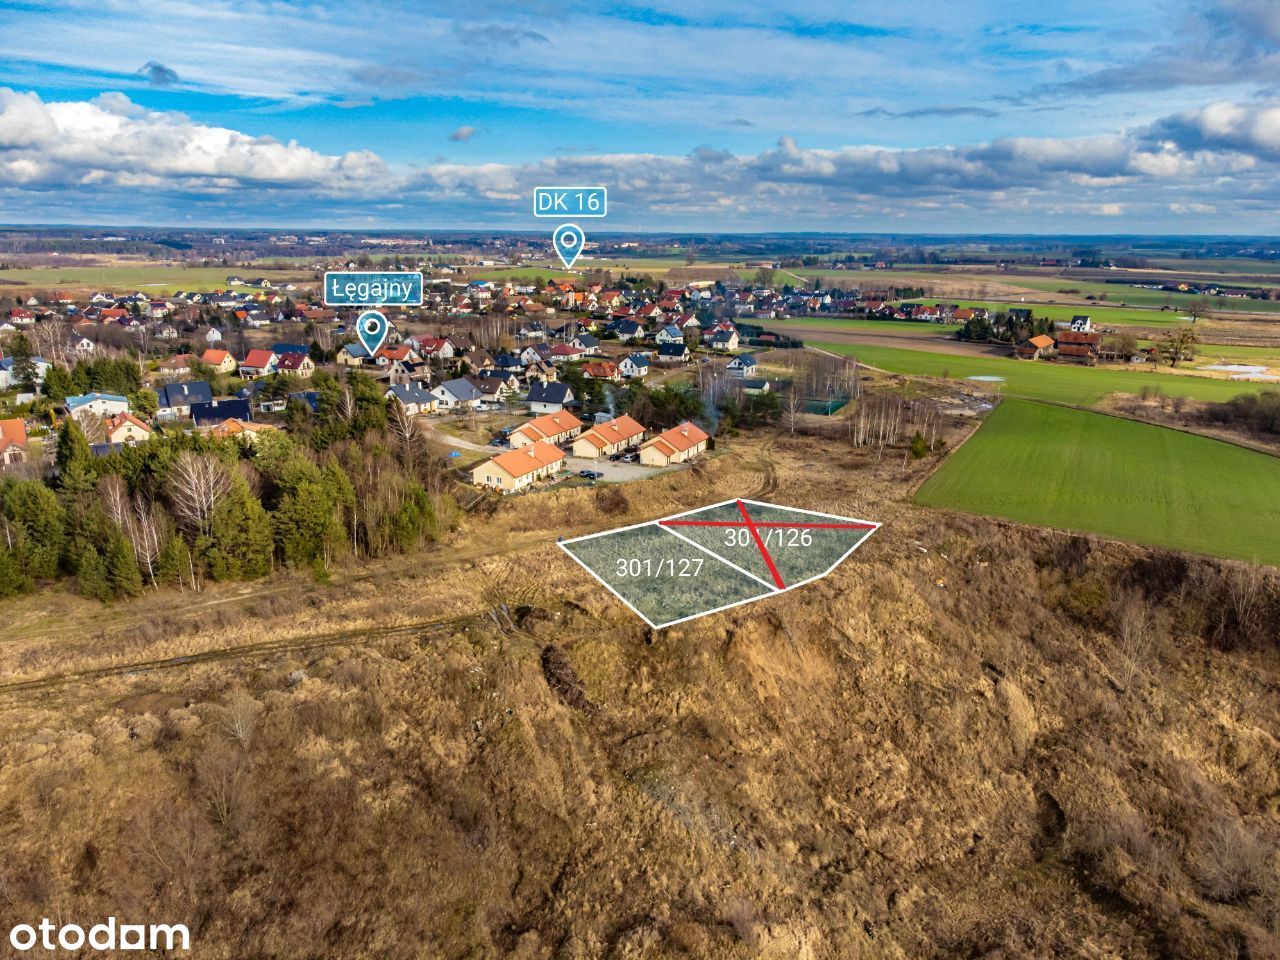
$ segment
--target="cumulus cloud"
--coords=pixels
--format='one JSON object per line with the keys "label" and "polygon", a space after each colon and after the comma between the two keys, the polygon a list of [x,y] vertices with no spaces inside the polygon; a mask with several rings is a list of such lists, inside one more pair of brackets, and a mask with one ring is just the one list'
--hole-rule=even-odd
{"label": "cumulus cloud", "polygon": [[448,139],[453,142],[469,142],[477,131],[476,127],[469,125],[465,125],[458,128],[450,135]]}
{"label": "cumulus cloud", "polygon": [[[1040,226],[1037,216],[1113,217],[1153,211],[1182,218],[1278,209],[1280,154],[1280,104],[1215,103],[1130,130],[1076,139],[1015,137],[974,144],[907,149],[870,144],[814,150],[789,137],[756,154],[742,154],[703,145],[684,155],[586,152],[521,163],[451,163],[442,159],[418,166],[393,166],[369,150],[329,155],[299,144],[199,123],[182,114],[146,110],[116,92],[87,101],[47,102],[35,94],[0,88],[0,199],[12,206],[23,197],[70,197],[80,202],[123,195],[135,215],[163,197],[197,211],[212,197],[234,197],[261,219],[294,208],[324,211],[328,218],[394,198],[397,210],[472,225],[522,224],[532,187],[550,182],[607,184],[617,213],[644,217],[645,225],[714,228],[749,226],[826,227],[917,218],[922,227],[947,222],[939,217],[967,217],[976,224]],[[450,138],[462,143],[476,131],[463,126]]]}
{"label": "cumulus cloud", "polygon": [[182,114],[141,110],[121,94],[105,95],[88,102],[44,102],[38,95],[0,88],[0,178],[19,184],[44,187],[68,187],[125,184],[142,187],[181,182],[193,188],[223,188],[240,183],[304,187],[321,190],[356,187],[386,173],[386,165],[371,151],[356,151],[337,156],[325,155],[298,144],[197,123]]}

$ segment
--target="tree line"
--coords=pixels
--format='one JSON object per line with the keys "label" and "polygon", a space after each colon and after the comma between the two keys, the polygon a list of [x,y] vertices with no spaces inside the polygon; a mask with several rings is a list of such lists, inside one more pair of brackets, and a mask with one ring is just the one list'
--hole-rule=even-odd
{"label": "tree line", "polygon": [[373,557],[413,550],[443,534],[455,521],[456,507],[445,459],[428,449],[420,428],[397,401],[371,403],[367,386],[335,385],[331,404],[306,435],[264,430],[252,442],[185,433],[153,438],[98,459],[75,418],[65,418],[58,429],[54,476],[50,481],[0,477],[0,597],[34,589],[38,583],[70,577],[81,594],[104,601],[136,595],[148,588],[167,586],[198,590],[208,581],[252,580],[283,566],[308,569],[323,579],[336,559],[344,556]]}

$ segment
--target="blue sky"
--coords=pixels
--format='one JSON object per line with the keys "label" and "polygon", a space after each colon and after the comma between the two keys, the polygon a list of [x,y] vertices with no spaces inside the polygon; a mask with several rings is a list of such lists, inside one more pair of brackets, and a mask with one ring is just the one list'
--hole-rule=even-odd
{"label": "blue sky", "polygon": [[359,227],[532,227],[528,196],[536,183],[593,182],[611,187],[611,229],[1082,232],[1278,232],[1276,173],[1280,155],[1280,5],[1268,0],[1139,0],[1037,4],[999,0],[889,4],[820,0],[750,7],[694,0],[428,3],[256,0],[0,0],[0,221]]}

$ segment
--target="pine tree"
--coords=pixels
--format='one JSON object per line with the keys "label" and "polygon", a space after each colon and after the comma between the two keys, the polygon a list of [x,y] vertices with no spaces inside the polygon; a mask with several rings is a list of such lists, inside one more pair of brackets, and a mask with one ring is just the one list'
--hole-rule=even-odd
{"label": "pine tree", "polygon": [[57,576],[66,541],[66,513],[54,493],[38,481],[16,481],[5,487],[0,510],[17,530],[16,558],[25,575],[37,579],[51,579]]}
{"label": "pine tree", "polygon": [[71,375],[65,368],[58,366],[52,366],[46,374],[43,386],[44,394],[55,404],[62,404],[68,395],[71,395],[75,388]]}
{"label": "pine tree", "polygon": [[89,444],[74,417],[65,417],[59,428],[55,460],[59,488],[69,494],[87,492],[94,487],[92,461],[92,455]]}
{"label": "pine tree", "polygon": [[17,556],[7,547],[0,544],[0,598],[9,596],[29,590],[32,585],[31,578],[25,574]]}
{"label": "pine tree", "polygon": [[109,581],[105,562],[95,547],[87,543],[78,558],[77,571],[79,591],[84,596],[105,602],[110,600],[114,594]]}
{"label": "pine tree", "polygon": [[138,596],[142,591],[143,586],[141,575],[132,545],[123,532],[116,530],[109,538],[106,555],[106,568],[107,578],[115,596]]}

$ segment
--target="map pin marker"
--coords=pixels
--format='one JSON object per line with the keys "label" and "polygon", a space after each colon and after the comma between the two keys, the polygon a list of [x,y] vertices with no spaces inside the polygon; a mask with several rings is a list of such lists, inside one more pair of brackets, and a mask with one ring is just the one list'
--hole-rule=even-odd
{"label": "map pin marker", "polygon": [[566,269],[571,269],[581,253],[585,243],[585,236],[583,230],[575,224],[568,223],[560,226],[554,231],[552,239],[554,248]]}
{"label": "map pin marker", "polygon": [[357,321],[357,333],[360,341],[367,351],[369,356],[373,357],[385,341],[389,331],[389,323],[383,314],[375,310],[369,310],[361,314]]}

